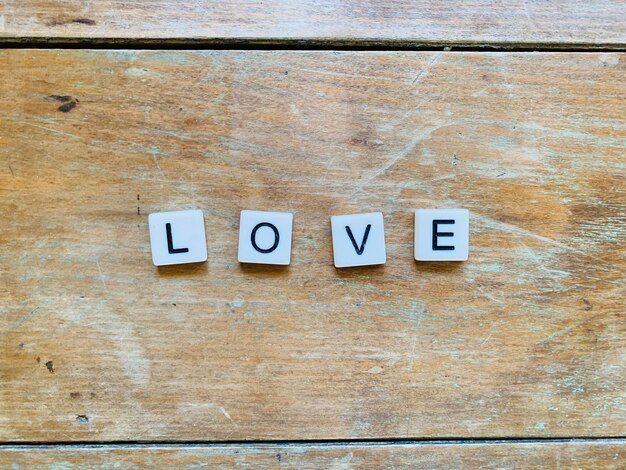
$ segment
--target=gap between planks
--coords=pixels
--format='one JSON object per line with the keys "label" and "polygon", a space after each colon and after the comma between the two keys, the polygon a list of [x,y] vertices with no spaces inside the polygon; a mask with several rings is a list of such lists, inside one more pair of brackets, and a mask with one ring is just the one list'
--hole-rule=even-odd
{"label": "gap between planks", "polygon": [[203,441],[197,440],[113,441],[77,441],[39,442],[34,441],[14,442],[0,442],[0,450],[23,448],[36,449],[81,447],[79,448],[132,447],[140,448],[205,447],[258,447],[262,446],[275,447],[306,446],[313,447],[352,446],[387,446],[446,445],[525,444],[556,444],[589,443],[626,445],[626,436],[592,436],[588,437],[545,437],[523,438],[514,437],[482,438],[436,438],[366,439],[302,440],[233,440],[223,441],[209,440]]}
{"label": "gap between planks", "polygon": [[287,50],[322,51],[326,50],[349,51],[448,51],[493,53],[502,52],[568,52],[575,53],[594,52],[626,52],[626,43],[562,43],[558,42],[524,43],[508,43],[504,42],[484,43],[469,43],[416,41],[406,40],[341,39],[236,38],[98,38],[44,37],[0,37],[0,49],[106,49],[145,50]]}

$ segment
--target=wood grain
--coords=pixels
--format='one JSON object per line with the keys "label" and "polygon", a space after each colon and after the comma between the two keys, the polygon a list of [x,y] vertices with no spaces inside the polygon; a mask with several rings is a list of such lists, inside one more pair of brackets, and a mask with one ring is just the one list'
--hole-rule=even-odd
{"label": "wood grain", "polygon": [[[626,432],[624,299],[626,196],[624,178],[626,59],[624,54],[213,51],[209,52],[67,51],[3,50],[0,61],[0,441],[299,439],[442,437],[621,436]],[[190,208],[204,209],[210,261],[200,265],[159,269],[151,265],[147,213]],[[471,259],[465,263],[417,263],[412,259],[414,207],[467,207],[471,213]],[[287,268],[241,266],[237,262],[238,217],[240,209],[289,210],[295,214],[292,264]],[[385,213],[388,263],[383,267],[337,270],[333,267],[329,215],[376,210]]]}
{"label": "wood grain", "polygon": [[230,468],[237,467],[306,469],[310,468],[341,469],[418,468],[441,469],[457,468],[540,469],[623,469],[626,463],[626,440],[606,441],[594,442],[542,443],[487,443],[465,444],[434,443],[418,444],[292,445],[167,446],[129,446],[29,447],[0,449],[0,465],[15,468],[143,468],[156,465],[162,468]]}
{"label": "wood grain", "polygon": [[626,44],[626,8],[623,0],[574,1],[570,0],[503,0],[496,3],[486,0],[453,0],[449,1],[413,0],[366,1],[360,0],[270,0],[262,2],[247,0],[229,0],[217,2],[212,0],[144,0],[131,2],[119,0],[4,0],[0,5],[0,35],[6,43],[10,38],[47,38],[51,40],[95,39],[175,39],[189,43],[213,43],[241,41],[247,44],[269,42],[289,43],[361,45],[369,44],[400,45],[476,45],[546,47],[604,47],[623,48]]}

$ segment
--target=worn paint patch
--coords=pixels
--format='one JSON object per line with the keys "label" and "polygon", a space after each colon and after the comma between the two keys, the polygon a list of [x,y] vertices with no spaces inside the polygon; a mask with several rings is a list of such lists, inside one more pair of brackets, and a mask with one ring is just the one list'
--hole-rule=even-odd
{"label": "worn paint patch", "polygon": [[151,70],[146,68],[135,67],[132,67],[125,69],[124,74],[129,77],[161,77],[162,74]]}
{"label": "worn paint patch", "polygon": [[189,55],[191,55],[186,52],[182,52],[177,51],[173,52],[147,52],[141,53],[141,59],[146,62],[160,62],[172,64],[187,64],[189,61]]}
{"label": "worn paint patch", "polygon": [[603,65],[608,66],[614,66],[619,64],[619,55],[617,54],[603,53],[605,54],[600,54],[599,59],[599,60]]}
{"label": "worn paint patch", "polygon": [[511,137],[500,135],[498,135],[491,138],[490,141],[491,145],[497,149],[504,150],[509,150],[515,147],[515,141]]}

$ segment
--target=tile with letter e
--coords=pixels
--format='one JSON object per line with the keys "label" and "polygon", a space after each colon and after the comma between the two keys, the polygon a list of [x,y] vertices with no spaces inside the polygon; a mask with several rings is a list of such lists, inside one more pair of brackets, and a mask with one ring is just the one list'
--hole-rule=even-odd
{"label": "tile with letter e", "polygon": [[238,257],[240,263],[250,263],[284,265],[290,264],[293,218],[293,214],[289,213],[242,210],[240,216],[240,223]]}
{"label": "tile with letter e", "polygon": [[331,225],[334,259],[334,263],[336,268],[384,264],[386,260],[386,252],[384,234],[384,224],[382,212],[335,216],[331,216]]}
{"label": "tile with letter e", "polygon": [[414,251],[415,259],[419,261],[464,261],[468,259],[469,247],[469,211],[465,209],[415,209],[415,240]]}
{"label": "tile with letter e", "polygon": [[207,250],[203,212],[199,210],[185,210],[181,211],[154,213],[150,214],[148,219],[153,263],[157,266],[203,262],[207,260]]}

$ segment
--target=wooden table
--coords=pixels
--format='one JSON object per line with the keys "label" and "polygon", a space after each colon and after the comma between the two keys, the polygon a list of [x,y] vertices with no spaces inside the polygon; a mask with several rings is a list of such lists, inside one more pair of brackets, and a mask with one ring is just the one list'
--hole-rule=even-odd
{"label": "wooden table", "polygon": [[[626,468],[626,254],[626,6],[622,0],[578,1],[336,1],[86,1],[19,0],[0,6],[0,468],[248,466],[299,468]],[[148,213],[193,208],[204,210],[209,254],[207,264],[156,268],[151,264],[147,220]],[[422,207],[463,207],[471,212],[471,252],[466,263],[418,263],[413,260],[413,209]],[[241,209],[291,211],[294,215],[292,264],[285,268],[237,263],[238,216]],[[387,265],[337,270],[333,268],[329,215],[381,210],[386,218]]]}

